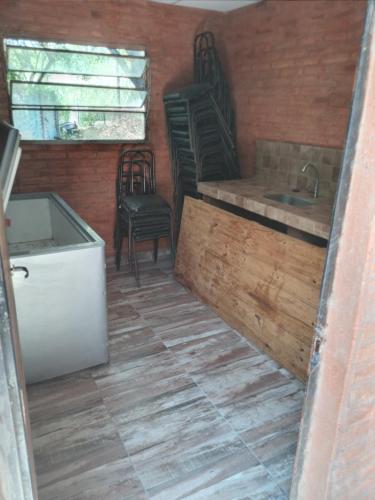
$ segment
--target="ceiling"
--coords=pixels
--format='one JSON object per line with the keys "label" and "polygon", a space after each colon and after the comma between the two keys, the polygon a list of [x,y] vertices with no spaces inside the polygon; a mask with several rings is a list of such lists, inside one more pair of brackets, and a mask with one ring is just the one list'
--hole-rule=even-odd
{"label": "ceiling", "polygon": [[216,11],[222,12],[226,12],[257,3],[262,0],[150,0],[155,2],[184,7],[188,7],[211,10]]}

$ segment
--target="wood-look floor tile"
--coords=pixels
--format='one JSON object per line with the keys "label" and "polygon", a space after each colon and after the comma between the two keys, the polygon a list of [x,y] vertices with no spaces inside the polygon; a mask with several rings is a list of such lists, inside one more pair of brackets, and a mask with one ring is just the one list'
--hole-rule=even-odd
{"label": "wood-look floor tile", "polygon": [[303,405],[304,393],[298,382],[293,381],[289,381],[282,385],[266,390],[260,394],[254,395],[231,404],[220,405],[220,410],[225,417],[237,431],[242,431],[258,425],[260,421],[266,422],[299,409]]}
{"label": "wood-look floor tile", "polygon": [[[283,462],[285,458],[290,456],[294,457],[296,450],[299,426],[297,423],[292,428],[286,425],[284,430],[276,433],[261,441],[252,445],[250,447],[253,452],[266,467],[273,470],[272,474],[274,477],[278,477],[283,474],[277,471],[279,462]],[[288,416],[286,416],[286,422]]]}
{"label": "wood-look floor tile", "polygon": [[[136,362],[140,359],[155,355],[166,351],[166,347],[161,341],[157,340],[153,342],[147,343],[140,345],[127,348],[121,341],[123,339],[115,341],[114,350],[115,353],[112,358],[113,360],[113,364],[122,364],[126,367],[128,364]],[[116,352],[116,347],[118,349]]]}
{"label": "wood-look floor tile", "polygon": [[[271,475],[283,489],[289,491],[298,437],[299,426],[300,410],[280,417],[274,421],[270,422],[269,429],[273,428],[273,432],[271,432],[251,444],[247,441],[250,448],[260,461],[264,464]],[[249,435],[245,432],[240,435],[246,441]],[[262,429],[263,431],[268,427],[263,423]],[[284,428],[281,427],[284,420]]]}
{"label": "wood-look floor tile", "polygon": [[184,288],[172,279],[164,279],[164,282],[151,287],[142,286],[135,291],[134,290],[128,291],[122,287],[120,292],[122,297],[126,299],[127,304],[137,308],[146,302],[156,300],[157,303],[161,303],[159,301],[160,297],[165,297],[164,305],[169,299],[174,297],[178,294],[184,294],[189,293]]}
{"label": "wood-look floor tile", "polygon": [[138,301],[133,303],[139,313],[143,315],[151,314],[154,312],[159,312],[167,308],[169,309],[180,306],[197,305],[201,305],[198,300],[189,294],[183,289],[172,284],[153,290],[153,293],[148,296],[144,296]]}
{"label": "wood-look floor tile", "polygon": [[129,305],[126,298],[123,293],[117,292],[114,298],[110,298],[111,302],[108,306],[108,314],[109,324],[110,324],[117,319],[128,320],[133,320],[140,317],[140,315],[133,306]]}
{"label": "wood-look floor tile", "polygon": [[147,320],[149,326],[153,328],[156,334],[158,334],[166,327],[170,328],[194,323],[199,321],[203,321],[217,318],[216,314],[206,306],[198,302],[191,304],[184,304],[171,307],[167,307],[160,311],[155,311],[144,315],[145,320]]}
{"label": "wood-look floor tile", "polygon": [[208,371],[244,358],[251,358],[259,353],[254,349],[238,334],[232,330],[229,330],[218,334],[192,340],[183,344],[179,344],[171,348],[177,357],[180,363],[189,373],[196,374]]}
{"label": "wood-look floor tile", "polygon": [[149,417],[153,414],[162,412],[195,398],[204,396],[191,379],[184,375],[171,378],[158,380],[154,383],[133,388],[129,385],[120,392],[108,397],[104,397],[104,402],[106,406],[111,414],[118,429],[120,429],[128,423],[141,418]]}
{"label": "wood-look floor tile", "polygon": [[129,331],[122,332],[117,335],[113,335],[109,340],[110,362],[111,363],[118,361],[122,362],[122,354],[135,348],[147,346],[156,342],[160,342],[159,338],[150,327],[145,327]]}
{"label": "wood-look floor tile", "polygon": [[65,417],[72,413],[74,414],[82,410],[102,404],[102,400],[94,381],[89,370],[85,370],[73,374],[30,385],[27,388],[29,403],[29,408],[32,424],[37,427],[47,422],[63,416]]}
{"label": "wood-look floor tile", "polygon": [[270,440],[284,433],[294,432],[299,429],[302,410],[299,408],[287,414],[283,414],[278,417],[274,417],[272,420],[267,419],[266,421],[259,421],[258,424],[240,433],[241,439],[250,447],[267,445]]}
{"label": "wood-look floor tile", "polygon": [[[156,439],[157,434],[147,436],[146,440],[142,441],[142,446],[149,445],[138,450],[132,447],[130,442],[130,457],[146,488],[150,488],[172,480],[176,481],[184,478],[185,474],[217,461],[222,458],[229,457],[234,453],[238,453],[246,449],[244,444],[223,419],[213,412],[203,417],[199,416],[192,417],[185,423],[179,421],[179,425],[168,425],[169,431],[168,435],[162,430],[162,439]],[[156,427],[159,432],[161,427],[156,422]],[[128,442],[125,438],[124,442],[126,447]],[[156,420],[152,419],[154,425]]]}
{"label": "wood-look floor tile", "polygon": [[230,500],[261,499],[286,499],[286,497],[261,464],[245,449],[220,459],[206,466],[201,467],[176,480],[171,481],[148,490],[148,494],[153,500],[212,499]]}
{"label": "wood-look floor tile", "polygon": [[106,397],[119,393],[125,388],[126,390],[132,388],[142,387],[148,384],[152,384],[158,380],[172,378],[185,373],[184,369],[178,364],[174,355],[166,349],[158,353],[129,360],[124,364],[109,366],[107,371],[100,369],[92,372],[97,385],[102,395]]}
{"label": "wood-look floor tile", "polygon": [[[151,344],[140,347],[122,355],[119,352],[119,356],[113,356],[116,360],[111,363],[106,365],[102,365],[92,368],[91,374],[95,380],[102,379],[106,377],[115,377],[112,382],[116,383],[116,376],[117,374],[120,381],[122,372],[130,371],[135,368],[146,365],[148,361],[146,357],[157,357],[164,354],[166,350],[163,344],[159,342],[156,342]],[[112,379],[108,379],[109,385]]]}
{"label": "wood-look floor tile", "polygon": [[[167,284],[171,282],[171,277],[164,272],[157,269],[151,270],[147,270],[141,269],[141,279],[140,277],[141,287],[144,289],[158,287],[164,284]],[[117,283],[121,292],[132,292],[136,293],[139,292],[139,288],[133,275],[123,274],[119,274]]]}
{"label": "wood-look floor tile", "polygon": [[284,480],[278,480],[277,483],[280,488],[284,493],[286,497],[286,499],[289,499],[291,487],[292,485],[292,476],[293,472],[291,472],[291,474],[283,479]]}
{"label": "wood-look floor tile", "polygon": [[109,334],[110,338],[115,335],[118,335],[124,333],[130,332],[134,330],[138,330],[147,327],[146,321],[140,316],[135,316],[137,317],[125,319],[120,317],[121,318],[113,319],[109,324]]}
{"label": "wood-look floor tile", "polygon": [[107,410],[103,404],[91,407],[75,414],[71,413],[64,417],[55,418],[36,426],[32,424],[33,447],[39,486],[45,486],[80,472],[84,472],[126,456],[126,452]]}
{"label": "wood-look floor tile", "polygon": [[113,335],[110,339],[109,344],[110,355],[109,356],[109,364],[96,367],[92,370],[93,377],[105,376],[127,370],[141,362],[147,357],[168,351],[165,346],[153,332],[150,328],[141,328]]}
{"label": "wood-look floor tile", "polygon": [[56,482],[46,487],[40,488],[39,493],[40,500],[83,500],[146,500],[148,497],[145,492],[142,484],[129,460],[125,458],[85,471],[80,474],[74,474],[67,479]]}
{"label": "wood-look floor tile", "polygon": [[[289,449],[282,454],[279,455],[265,461],[264,465],[270,474],[274,479],[283,491],[289,492],[290,490],[292,475],[296,452],[297,445],[298,433],[293,433],[295,434],[289,436]],[[279,445],[275,443],[275,447]]]}
{"label": "wood-look floor tile", "polygon": [[160,338],[168,348],[169,348],[195,340],[208,337],[223,332],[228,331],[228,325],[219,318],[215,318],[211,319],[207,319],[199,322],[195,321],[189,323],[182,326],[171,326],[167,325],[163,328],[158,330],[158,334]]}
{"label": "wood-look floor tile", "polygon": [[189,499],[241,500],[248,499],[287,499],[304,388],[294,377],[232,330],[210,309],[174,280],[168,263],[162,260],[157,268],[151,263],[141,263],[141,287],[137,287],[134,278],[125,271],[117,272],[112,264],[107,270],[108,288],[110,343],[110,364],[30,387],[29,392],[33,437],[41,500],[139,500],[150,498],[162,500]]}
{"label": "wood-look floor tile", "polygon": [[289,380],[278,370],[277,364],[264,354],[260,354],[253,349],[252,355],[244,359],[236,360],[231,363],[220,365],[215,368],[193,375],[194,380],[200,385],[214,403],[219,405],[223,405],[239,401],[251,395],[254,395],[275,385],[279,385],[283,384]]}
{"label": "wood-look floor tile", "polygon": [[178,439],[187,434],[198,432],[209,424],[213,424],[218,421],[218,416],[217,412],[210,402],[206,400],[202,392],[197,388],[193,391],[187,391],[187,395],[188,399],[174,406],[161,411],[130,422],[119,428],[119,432],[127,450],[131,456],[146,450],[147,453],[158,445],[172,440],[176,435]]}

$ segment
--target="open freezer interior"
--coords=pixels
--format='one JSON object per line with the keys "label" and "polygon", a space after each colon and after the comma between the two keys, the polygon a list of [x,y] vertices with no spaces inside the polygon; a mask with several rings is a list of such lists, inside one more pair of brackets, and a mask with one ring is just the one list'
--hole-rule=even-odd
{"label": "open freezer interior", "polygon": [[55,199],[47,195],[38,197],[19,197],[11,198],[9,202],[6,214],[7,222],[7,227],[6,232],[10,256],[36,254],[54,248],[80,244],[92,241],[92,238],[81,229],[78,225],[61,206],[57,203]]}

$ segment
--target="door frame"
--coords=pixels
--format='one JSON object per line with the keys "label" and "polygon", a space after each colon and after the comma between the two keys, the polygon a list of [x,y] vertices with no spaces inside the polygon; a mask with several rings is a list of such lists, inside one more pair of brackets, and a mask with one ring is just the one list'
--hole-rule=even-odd
{"label": "door frame", "polygon": [[[340,447],[340,439],[346,431],[345,419],[352,411],[350,389],[356,366],[356,358],[363,333],[371,322],[375,331],[375,316],[371,311],[374,307],[371,302],[374,298],[375,268],[371,259],[375,260],[375,228],[372,222],[375,212],[375,154],[375,5],[374,0],[368,0],[359,63],[357,71],[350,118],[343,160],[337,190],[328,249],[324,272],[315,333],[310,362],[310,369],[297,450],[290,499],[295,500],[320,500],[339,498],[334,492],[339,488],[334,470],[340,460],[344,460],[344,448]],[[360,465],[346,469],[353,474],[352,480],[360,474]],[[348,479],[346,491],[351,488],[354,483]],[[362,479],[368,476],[368,472],[364,471]]]}
{"label": "door frame", "polygon": [[0,411],[1,415],[0,424],[0,468],[1,472],[0,491],[0,499],[5,500],[34,500],[38,499],[28,408],[28,404],[18,331],[15,305],[8,251],[5,232],[5,218],[3,210],[3,200],[0,192],[0,337]]}

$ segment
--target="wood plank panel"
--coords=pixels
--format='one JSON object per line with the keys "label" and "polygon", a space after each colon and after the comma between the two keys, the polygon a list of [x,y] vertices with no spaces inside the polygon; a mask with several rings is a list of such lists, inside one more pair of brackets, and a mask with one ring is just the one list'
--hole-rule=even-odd
{"label": "wood plank panel", "polygon": [[326,250],[242,218],[205,202],[186,197],[185,201],[175,267],[175,277],[213,307],[221,317],[302,380],[306,380],[315,319],[316,315]]}

